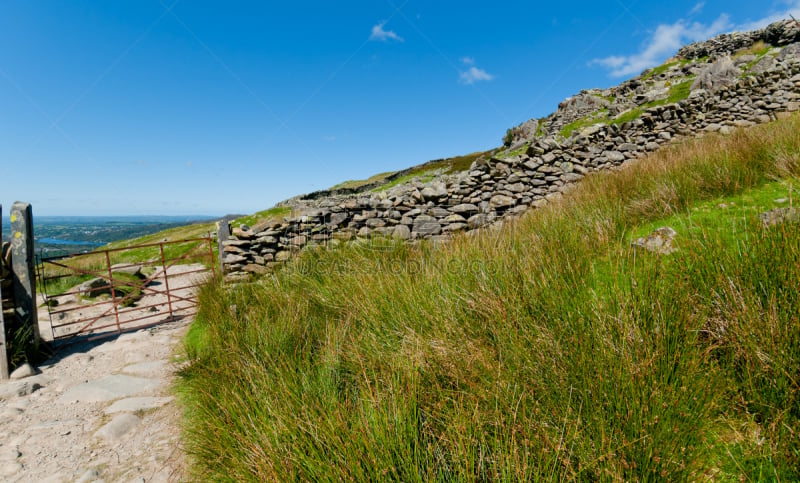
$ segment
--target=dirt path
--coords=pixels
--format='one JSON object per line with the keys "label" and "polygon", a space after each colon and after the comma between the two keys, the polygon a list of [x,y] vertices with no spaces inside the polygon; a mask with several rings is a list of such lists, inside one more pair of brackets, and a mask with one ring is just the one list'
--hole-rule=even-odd
{"label": "dirt path", "polygon": [[180,320],[94,342],[85,341],[68,346],[38,368],[40,373],[22,379],[0,383],[0,481],[19,482],[39,481],[44,482],[100,481],[113,482],[161,482],[182,480],[183,461],[179,441],[179,414],[171,389],[178,363],[175,356],[180,350],[180,343],[191,321],[190,316]]}

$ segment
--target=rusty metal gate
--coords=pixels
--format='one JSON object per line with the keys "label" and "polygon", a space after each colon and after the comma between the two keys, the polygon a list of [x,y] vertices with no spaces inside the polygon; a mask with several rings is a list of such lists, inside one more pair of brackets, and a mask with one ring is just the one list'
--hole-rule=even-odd
{"label": "rusty metal gate", "polygon": [[37,277],[44,304],[48,310],[52,340],[62,342],[68,341],[80,335],[88,335],[93,338],[116,334],[129,330],[135,330],[182,319],[195,314],[197,305],[197,287],[216,277],[212,238],[210,234],[206,237],[175,241],[168,241],[96,251],[71,256],[40,258],[37,265]]}

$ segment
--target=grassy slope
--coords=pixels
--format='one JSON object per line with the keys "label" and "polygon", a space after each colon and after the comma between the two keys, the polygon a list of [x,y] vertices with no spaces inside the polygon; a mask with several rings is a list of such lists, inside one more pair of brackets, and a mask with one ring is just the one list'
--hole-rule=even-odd
{"label": "grassy slope", "polygon": [[[711,137],[660,152],[624,171],[590,176],[563,201],[535,211],[521,221],[475,237],[464,236],[445,246],[374,245],[308,253],[271,278],[233,287],[208,286],[201,295],[201,312],[187,339],[190,363],[179,384],[185,409],[185,444],[198,480],[247,481],[300,479],[304,481],[555,480],[798,480],[800,464],[800,241],[797,223],[764,230],[747,204],[769,204],[789,190],[780,181],[800,176],[800,117],[725,136]],[[679,251],[669,256],[656,256],[630,247],[631,237],[669,221],[680,232]],[[735,211],[717,205],[736,201]]]}

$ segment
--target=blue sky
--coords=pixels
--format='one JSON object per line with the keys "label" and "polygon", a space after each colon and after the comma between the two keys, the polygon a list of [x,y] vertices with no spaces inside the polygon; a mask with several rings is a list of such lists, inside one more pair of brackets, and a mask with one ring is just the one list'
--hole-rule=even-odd
{"label": "blue sky", "polygon": [[3,0],[0,9],[0,200],[7,208],[15,200],[30,201],[39,215],[115,215],[252,213],[294,195],[439,158],[497,147],[507,127],[551,113],[560,101],[584,88],[611,86],[665,60],[684,44],[726,31],[746,30],[792,13],[800,19],[800,0],[769,0],[760,7],[757,2],[695,1],[650,2],[631,0],[596,2],[500,2],[395,0],[274,2],[268,1],[143,0],[91,1]]}

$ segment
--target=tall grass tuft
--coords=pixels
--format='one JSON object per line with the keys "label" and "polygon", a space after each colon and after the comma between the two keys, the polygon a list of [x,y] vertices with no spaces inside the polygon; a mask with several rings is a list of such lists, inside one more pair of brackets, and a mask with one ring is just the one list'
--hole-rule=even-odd
{"label": "tall grass tuft", "polygon": [[800,478],[800,240],[797,222],[764,229],[755,217],[746,219],[743,234],[704,229],[681,234],[680,251],[665,257],[631,248],[630,237],[637,226],[672,216],[690,216],[697,203],[735,195],[800,173],[800,117],[794,117],[723,137],[713,136],[665,149],[621,171],[590,176],[561,201],[530,213],[521,220],[440,246],[385,243],[311,251],[273,275],[249,284],[205,287],[200,295],[201,311],[186,340],[190,363],[178,383],[185,411],[184,436],[195,479],[222,481],[300,480],[305,481],[580,481],[795,480]]}

